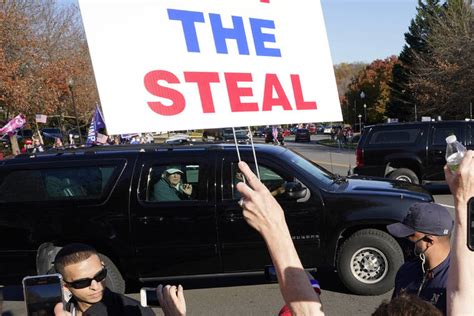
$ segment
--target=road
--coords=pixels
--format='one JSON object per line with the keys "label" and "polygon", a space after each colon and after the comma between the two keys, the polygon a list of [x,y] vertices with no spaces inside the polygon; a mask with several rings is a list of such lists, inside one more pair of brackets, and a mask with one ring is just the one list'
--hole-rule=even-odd
{"label": "road", "polygon": [[[283,304],[279,289],[277,284],[262,284],[262,277],[253,277],[243,278],[237,279],[217,279],[204,282],[184,282],[186,299],[189,315],[276,315]],[[344,288],[333,271],[323,271],[316,272],[315,276],[320,282],[322,289],[322,298],[326,315],[370,315],[383,299],[390,299],[390,293],[378,296],[360,296],[349,294]],[[295,150],[314,162],[331,171],[346,176],[349,170],[355,166],[355,157],[354,150],[340,150],[316,144],[316,140],[324,136],[313,136],[311,143],[293,143],[290,137],[286,143],[287,147]],[[24,307],[22,302],[5,302],[3,308],[6,315],[25,315]],[[449,194],[436,194],[435,201],[442,204],[452,211],[453,199]],[[135,298],[139,298],[136,289],[134,294],[128,294]],[[157,315],[162,315],[161,309],[155,309]]]}

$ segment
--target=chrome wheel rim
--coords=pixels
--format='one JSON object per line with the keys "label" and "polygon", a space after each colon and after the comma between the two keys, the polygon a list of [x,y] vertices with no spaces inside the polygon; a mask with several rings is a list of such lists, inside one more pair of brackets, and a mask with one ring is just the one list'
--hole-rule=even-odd
{"label": "chrome wheel rim", "polygon": [[405,175],[401,175],[397,177],[396,176],[396,180],[403,181],[407,182],[412,183],[412,182],[411,178]]}
{"label": "chrome wheel rim", "polygon": [[359,281],[366,284],[374,284],[380,281],[385,277],[388,272],[388,261],[386,257],[383,252],[376,248],[370,247],[362,248],[355,252],[351,259],[350,264],[351,271],[354,277]]}

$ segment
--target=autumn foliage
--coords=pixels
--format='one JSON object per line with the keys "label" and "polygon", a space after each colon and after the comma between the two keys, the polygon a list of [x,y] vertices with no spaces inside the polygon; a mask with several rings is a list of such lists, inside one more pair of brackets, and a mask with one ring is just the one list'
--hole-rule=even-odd
{"label": "autumn foliage", "polygon": [[17,0],[13,1],[0,1],[0,105],[10,118],[23,112],[31,123],[35,114],[55,115],[62,117],[74,114],[68,82],[71,78],[74,83],[72,87],[76,96],[77,107],[80,121],[85,122],[89,121],[91,113],[98,99],[90,58],[78,8],[73,6],[63,7],[56,4],[54,0],[40,1]]}

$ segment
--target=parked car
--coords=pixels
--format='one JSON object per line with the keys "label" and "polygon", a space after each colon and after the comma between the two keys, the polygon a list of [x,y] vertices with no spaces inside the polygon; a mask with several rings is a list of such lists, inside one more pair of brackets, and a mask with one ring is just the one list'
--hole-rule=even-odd
{"label": "parked car", "polygon": [[[65,150],[62,154],[45,153],[34,156],[20,155],[16,158],[0,161],[0,284],[19,282],[23,276],[51,271],[54,256],[63,245],[72,242],[88,243],[97,249],[108,270],[107,284],[113,291],[124,292],[125,281],[155,282],[172,277],[187,278],[260,272],[271,262],[264,240],[246,223],[239,205],[240,193],[234,188],[239,179],[237,152],[233,144],[207,144],[175,146],[151,144],[142,146],[120,145]],[[276,198],[283,207],[291,235],[303,264],[307,268],[336,266],[341,280],[352,292],[360,294],[382,294],[392,288],[397,270],[404,260],[402,248],[386,231],[386,225],[401,220],[412,203],[419,201],[431,202],[434,198],[420,186],[399,181],[346,178],[335,175],[285,147],[256,144],[261,181],[270,189],[285,188]],[[159,198],[159,184],[171,171],[181,173],[181,180],[192,185],[192,193],[185,199],[163,200]],[[254,168],[252,146],[243,145],[239,147],[241,158]]]}
{"label": "parked car", "polygon": [[63,139],[63,136],[61,130],[58,128],[42,128],[41,131],[43,138],[46,142],[47,139],[54,141],[57,138]]}
{"label": "parked car", "polygon": [[233,128],[226,128],[222,129],[221,139],[225,142],[235,142],[235,140],[236,139],[238,143],[243,144],[249,144],[250,142],[249,133],[248,135],[248,130],[244,128],[234,128],[235,132],[235,138],[234,140],[234,133],[232,129]]}
{"label": "parked car", "polygon": [[[265,132],[265,143],[274,143],[274,141],[273,128],[267,128]],[[277,137],[278,142],[282,145],[284,145],[284,141],[283,130],[280,128],[278,128],[278,132]]]}
{"label": "parked car", "polygon": [[17,137],[19,141],[24,141],[29,139],[30,141],[33,137],[33,130],[29,129],[22,129],[17,132]]}
{"label": "parked car", "polygon": [[165,140],[165,144],[172,145],[182,145],[189,144],[191,141],[191,139],[189,135],[180,133],[171,136]]}
{"label": "parked car", "polygon": [[469,149],[474,149],[474,121],[440,121],[434,122],[394,123],[369,126],[364,129],[356,151],[357,166],[353,169],[355,174],[383,177],[415,183],[420,183],[424,181],[433,181],[444,180],[444,173],[443,168],[445,162],[446,137],[453,134]]}
{"label": "parked car", "polygon": [[264,131],[265,133],[265,128],[259,128],[255,130],[254,129],[253,136],[256,137],[263,137],[265,135]]}
{"label": "parked car", "polygon": [[310,132],[308,129],[303,128],[296,130],[295,138],[295,142],[310,142],[311,139],[309,138],[311,137]]}
{"label": "parked car", "polygon": [[264,137],[265,135],[265,128],[263,127],[259,128],[258,128],[254,131],[253,136],[256,137]]}

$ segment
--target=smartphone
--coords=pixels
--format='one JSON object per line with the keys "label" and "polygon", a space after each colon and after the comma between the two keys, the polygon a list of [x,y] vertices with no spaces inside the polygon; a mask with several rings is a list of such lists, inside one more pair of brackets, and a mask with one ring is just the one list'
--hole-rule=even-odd
{"label": "smartphone", "polygon": [[145,307],[160,307],[160,304],[158,300],[156,288],[149,288],[145,287],[140,289],[140,301],[142,306]]}
{"label": "smartphone", "polygon": [[472,251],[474,251],[474,197],[473,197],[469,200],[468,205],[468,216],[467,243],[468,248]]}
{"label": "smartphone", "polygon": [[63,303],[62,278],[60,274],[52,274],[50,275],[28,276],[23,279],[23,285],[24,297],[28,316],[54,316],[54,308],[59,303]]}

